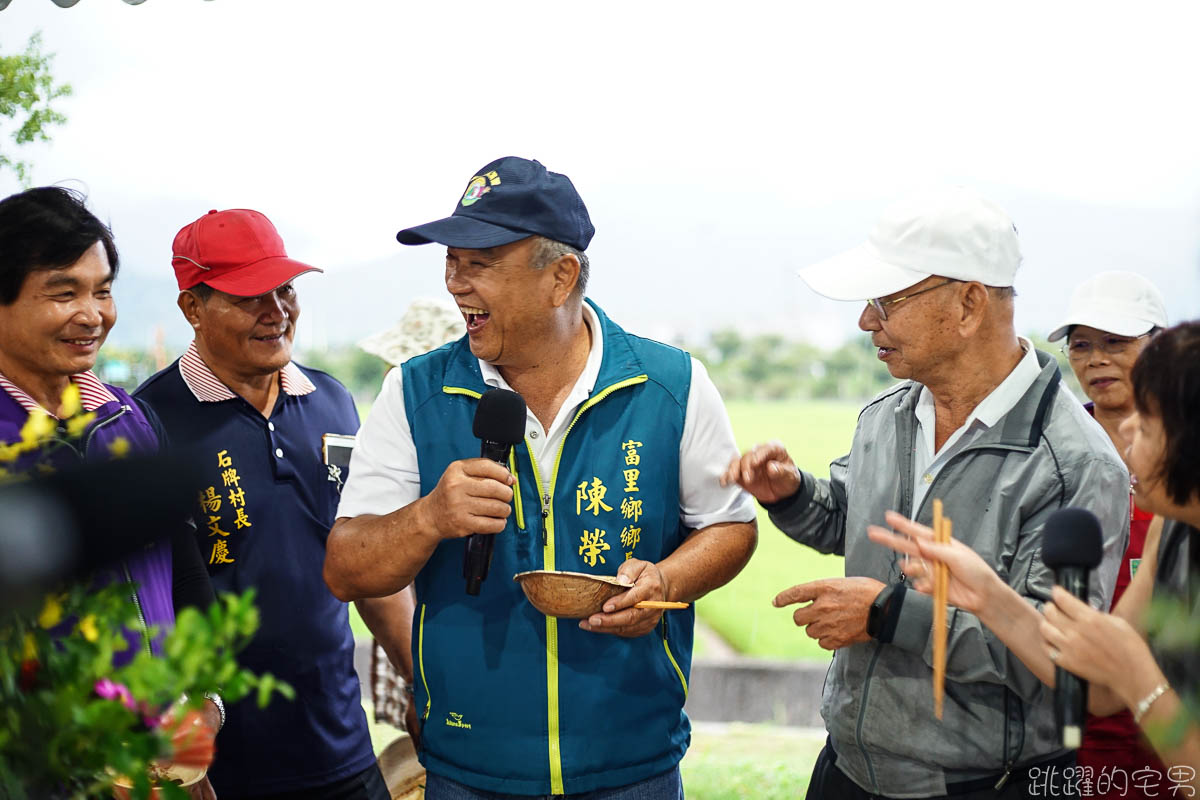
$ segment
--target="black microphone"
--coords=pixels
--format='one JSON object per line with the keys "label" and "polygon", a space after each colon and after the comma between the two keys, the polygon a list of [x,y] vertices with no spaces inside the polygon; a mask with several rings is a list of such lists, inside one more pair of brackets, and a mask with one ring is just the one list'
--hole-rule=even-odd
{"label": "black microphone", "polygon": [[166,538],[186,524],[203,476],[197,459],[162,455],[129,457],[110,461],[81,463],[44,476],[38,476],[0,488],[0,611],[37,600],[59,580],[78,577],[115,562],[157,540]]}
{"label": "black microphone", "polygon": [[[526,420],[526,405],[521,395],[509,390],[493,388],[481,395],[473,421],[473,434],[481,440],[480,457],[489,459],[506,466],[512,447],[523,440]],[[479,595],[483,580],[487,577],[495,542],[495,536],[486,534],[472,534],[467,537],[463,566],[467,595]]]}
{"label": "black microphone", "polygon": [[[1098,518],[1089,511],[1078,508],[1064,508],[1052,514],[1046,522],[1043,537],[1042,561],[1054,570],[1056,583],[1081,601],[1088,603],[1089,572],[1100,564],[1103,552],[1101,528]],[[1086,719],[1088,686],[1086,682],[1061,667],[1055,666],[1055,711],[1064,747],[1077,749],[1081,743],[1083,727]]]}

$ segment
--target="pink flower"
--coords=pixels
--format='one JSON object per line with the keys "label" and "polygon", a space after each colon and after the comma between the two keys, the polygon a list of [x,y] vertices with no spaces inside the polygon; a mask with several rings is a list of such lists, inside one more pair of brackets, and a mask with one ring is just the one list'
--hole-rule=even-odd
{"label": "pink flower", "polygon": [[102,698],[111,700],[120,699],[125,707],[132,711],[137,711],[137,705],[129,689],[123,685],[106,678],[95,682],[94,689],[97,695]]}

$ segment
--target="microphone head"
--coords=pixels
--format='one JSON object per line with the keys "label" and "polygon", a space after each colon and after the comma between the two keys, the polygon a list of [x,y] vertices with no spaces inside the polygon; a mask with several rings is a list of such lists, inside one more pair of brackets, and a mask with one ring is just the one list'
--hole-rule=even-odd
{"label": "microphone head", "polygon": [[514,446],[523,441],[526,421],[526,403],[517,392],[498,388],[492,388],[482,395],[478,403],[473,423],[473,434],[479,439]]}
{"label": "microphone head", "polygon": [[1103,546],[1100,522],[1094,514],[1082,508],[1066,508],[1054,512],[1046,522],[1043,533],[1042,561],[1048,566],[1055,569],[1063,567],[1081,567],[1092,569],[1099,565],[1103,554]]}

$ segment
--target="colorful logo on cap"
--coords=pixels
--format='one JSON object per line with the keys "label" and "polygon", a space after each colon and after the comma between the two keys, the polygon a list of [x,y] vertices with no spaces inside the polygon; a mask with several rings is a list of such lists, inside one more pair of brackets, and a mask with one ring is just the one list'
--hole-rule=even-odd
{"label": "colorful logo on cap", "polygon": [[461,201],[462,206],[467,207],[475,203],[494,186],[499,185],[501,182],[496,171],[490,171],[481,176],[474,176],[469,183]]}

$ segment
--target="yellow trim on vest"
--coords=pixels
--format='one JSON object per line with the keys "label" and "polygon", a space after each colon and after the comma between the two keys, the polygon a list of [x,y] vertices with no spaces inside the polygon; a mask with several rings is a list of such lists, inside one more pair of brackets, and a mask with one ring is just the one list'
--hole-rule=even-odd
{"label": "yellow trim on vest", "polygon": [[455,387],[444,385],[442,388],[443,393],[453,395],[463,395],[479,399],[482,397],[481,393],[472,390],[459,387]]}
{"label": "yellow trim on vest", "polygon": [[563,775],[562,771],[559,716],[559,683],[557,641],[557,618],[546,616],[547,647],[546,654],[547,660],[547,704],[548,726],[548,743],[551,784],[551,793],[558,795],[565,794]]}
{"label": "yellow trim on vest", "polygon": [[523,502],[521,496],[519,478],[515,455],[515,448],[510,448],[509,455],[508,468],[514,479],[514,483],[513,487],[516,523],[519,530],[525,530],[523,510]]}
{"label": "yellow trim on vest", "polygon": [[422,603],[419,623],[418,638],[418,660],[421,679],[427,695],[427,702],[421,719],[427,720],[429,716],[431,708],[431,698],[425,673],[423,659],[424,627],[426,604]]}
{"label": "yellow trim on vest", "polygon": [[[558,685],[557,618],[546,615],[547,720],[548,728],[548,759],[552,794],[565,794],[562,774],[559,720]],[[545,541],[543,548],[543,569],[554,570],[552,497],[550,502],[546,502],[539,469],[533,448],[527,446],[539,500],[542,504],[541,509],[547,513],[543,518]]]}
{"label": "yellow trim on vest", "polygon": [[[559,717],[559,693],[557,639],[557,618],[547,616],[547,701],[551,794],[565,794],[562,771]],[[538,486],[539,496],[550,499],[545,501],[546,517],[546,543],[543,549],[543,563],[546,570],[555,570],[555,551],[553,501],[558,472],[567,437],[584,412],[594,406],[617,390],[648,381],[648,375],[643,374],[611,385],[593,396],[581,406],[564,433],[559,445],[550,479],[549,494],[543,494],[541,480],[535,459],[530,448],[530,456]]]}
{"label": "yellow trim on vest", "polygon": [[686,700],[689,692],[687,682],[679,666],[671,652],[665,637],[663,643],[665,651],[681,682]]}

